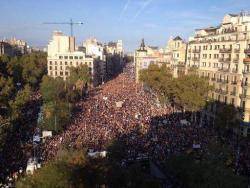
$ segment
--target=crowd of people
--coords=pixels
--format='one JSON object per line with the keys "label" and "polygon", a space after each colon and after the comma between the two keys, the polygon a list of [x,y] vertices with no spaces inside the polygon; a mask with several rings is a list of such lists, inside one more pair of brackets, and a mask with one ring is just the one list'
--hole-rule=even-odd
{"label": "crowd of people", "polygon": [[[126,148],[127,153],[126,156],[127,160],[134,160],[140,158],[149,158],[158,161],[164,160],[171,156],[175,156],[195,150],[204,153],[208,152],[208,145],[212,140],[217,143],[218,139],[216,131],[212,128],[208,126],[202,126],[198,123],[191,123],[190,114],[177,113],[171,106],[161,106],[154,95],[146,90],[143,85],[135,83],[135,77],[134,66],[131,64],[127,64],[122,73],[112,80],[90,91],[87,99],[81,101],[76,104],[78,111],[73,114],[71,123],[67,127],[65,131],[46,140],[42,147],[42,159],[45,161],[52,159],[62,147],[67,147],[79,149],[90,149],[93,151],[101,151],[106,150],[109,145],[116,140],[121,141]],[[0,158],[2,163],[1,166],[11,168],[4,172],[12,173],[7,177],[13,179],[25,170],[28,155],[31,148],[24,149],[20,153],[20,147],[17,149],[13,148],[13,153],[10,153],[9,160],[4,161]],[[239,152],[238,163],[239,172],[243,174],[248,170],[247,167],[250,163],[249,158],[249,150],[250,146],[248,142],[244,142],[242,148]],[[15,139],[10,140],[10,144],[16,142],[20,142],[22,134],[16,133]],[[235,155],[237,149],[233,140],[228,139],[229,144]],[[37,109],[31,107],[27,109],[35,109],[30,112],[26,111],[27,115],[37,117]],[[32,101],[36,101],[41,97],[38,93]],[[29,146],[32,147],[32,140]],[[7,174],[0,174],[2,177]],[[17,161],[16,165],[13,161]]]}
{"label": "crowd of people", "polygon": [[[92,91],[86,101],[80,101],[77,105],[81,111],[73,116],[73,121],[69,126],[67,130],[61,134],[54,137],[45,143],[43,156],[45,160],[53,158],[61,147],[66,145],[73,148],[84,148],[96,151],[106,150],[108,145],[115,140],[121,140],[125,144],[128,154],[126,159],[135,159],[139,157],[144,157],[153,158],[159,160],[164,160],[170,156],[182,154],[197,149],[201,152],[207,152],[209,142],[212,140],[216,141],[217,138],[215,130],[206,126],[202,126],[198,123],[193,123],[190,127],[190,114],[185,115],[175,112],[171,106],[167,106],[162,107],[150,92],[146,92],[142,85],[136,83],[134,76],[134,68],[132,64],[128,64],[119,76]],[[240,156],[240,160],[246,167],[247,153],[243,152]]]}

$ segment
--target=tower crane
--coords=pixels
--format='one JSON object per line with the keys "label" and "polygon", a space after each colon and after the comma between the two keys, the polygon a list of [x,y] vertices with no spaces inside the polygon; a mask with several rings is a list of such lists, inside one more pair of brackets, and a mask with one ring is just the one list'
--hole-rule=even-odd
{"label": "tower crane", "polygon": [[60,25],[70,25],[71,32],[71,36],[73,36],[73,26],[76,25],[83,25],[83,22],[73,22],[73,21],[71,18],[69,22],[46,22],[42,24]]}

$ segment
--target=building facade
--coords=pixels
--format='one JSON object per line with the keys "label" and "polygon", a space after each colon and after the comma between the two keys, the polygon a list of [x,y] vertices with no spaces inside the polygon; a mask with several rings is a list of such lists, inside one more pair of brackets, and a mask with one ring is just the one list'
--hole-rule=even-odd
{"label": "building facade", "polygon": [[146,46],[144,40],[143,38],[139,49],[135,51],[134,56],[135,67],[136,77],[136,82],[139,82],[140,72],[140,70],[145,69],[147,69],[150,64],[155,64],[162,65],[163,63],[167,63],[166,60],[166,56],[163,50],[156,48],[158,47],[154,47]]}
{"label": "building facade", "polygon": [[52,40],[49,42],[48,47],[47,68],[48,66],[48,75],[55,78],[56,77],[61,77],[65,80],[70,74],[70,67],[76,67],[80,65],[84,65],[84,64],[88,66],[91,74],[92,76],[93,82],[95,82],[95,77],[94,79],[95,71],[95,65],[94,58],[91,56],[87,56],[84,52],[78,51],[76,51],[75,38],[70,36],[65,35],[61,32],[56,31],[53,34]]}
{"label": "building facade", "polygon": [[172,69],[173,75],[174,77],[178,77],[178,75],[182,75],[185,74],[185,70],[186,55],[187,45],[185,41],[179,36],[178,36],[174,38],[170,38],[168,42],[166,47],[165,52],[167,56],[167,61],[170,65],[171,71]]}
{"label": "building facade", "polygon": [[211,96],[214,100],[233,105],[242,108],[244,116],[244,126],[242,126],[242,132],[245,136],[249,128],[250,116],[250,86],[249,84],[250,74],[250,15],[246,13],[242,13],[238,14],[229,14],[225,15],[221,24],[216,27],[211,27],[195,30],[195,36],[189,38],[187,53],[187,58],[186,65],[188,69],[194,68],[197,69],[200,76],[208,78],[211,85],[213,85],[215,89]]}

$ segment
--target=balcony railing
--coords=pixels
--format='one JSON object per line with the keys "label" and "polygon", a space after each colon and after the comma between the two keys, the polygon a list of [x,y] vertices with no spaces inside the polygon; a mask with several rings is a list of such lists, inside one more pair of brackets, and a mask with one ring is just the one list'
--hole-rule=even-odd
{"label": "balcony railing", "polygon": [[217,78],[217,82],[220,83],[225,83],[226,84],[230,82],[228,80],[218,79]]}
{"label": "balcony railing", "polygon": [[219,62],[230,63],[231,62],[231,58],[219,58]]}
{"label": "balcony railing", "polygon": [[250,96],[245,93],[241,94],[240,93],[240,98],[245,98],[250,99]]}
{"label": "balcony railing", "polygon": [[250,57],[243,59],[243,62],[246,63],[250,63]]}
{"label": "balcony railing", "polygon": [[231,81],[232,86],[233,85],[237,85],[237,81]]}
{"label": "balcony railing", "polygon": [[230,48],[223,48],[218,51],[221,53],[231,53],[232,51],[232,49]]}
{"label": "balcony railing", "polygon": [[232,96],[236,96],[236,92],[235,91],[231,91],[233,92],[230,92],[231,97]]}
{"label": "balcony railing", "polygon": [[195,53],[200,53],[201,50],[199,49],[193,49],[192,52]]}
{"label": "balcony railing", "polygon": [[239,63],[239,58],[234,58],[233,61],[235,63]]}
{"label": "balcony railing", "polygon": [[199,61],[201,59],[198,57],[193,57],[192,60],[195,61]]}
{"label": "balcony railing", "polygon": [[218,71],[223,72],[229,72],[231,70],[228,68],[219,68]]}
{"label": "balcony railing", "polygon": [[250,55],[250,48],[246,49],[245,48],[244,53]]}
{"label": "balcony railing", "polygon": [[219,89],[215,89],[215,92],[218,93],[222,94],[223,95],[227,95],[228,94],[228,90]]}
{"label": "balcony railing", "polygon": [[250,70],[243,70],[242,73],[245,74],[250,74]]}
{"label": "balcony railing", "polygon": [[234,69],[236,68],[232,69],[232,73],[238,73],[238,69]]}
{"label": "balcony railing", "polygon": [[234,53],[239,53],[240,51],[240,49],[234,49]]}

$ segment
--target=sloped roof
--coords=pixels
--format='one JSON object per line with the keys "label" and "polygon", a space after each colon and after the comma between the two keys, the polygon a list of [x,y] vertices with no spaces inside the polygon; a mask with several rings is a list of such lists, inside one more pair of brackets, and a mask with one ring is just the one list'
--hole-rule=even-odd
{"label": "sloped roof", "polygon": [[174,41],[181,40],[183,39],[179,36],[178,36],[173,39]]}

